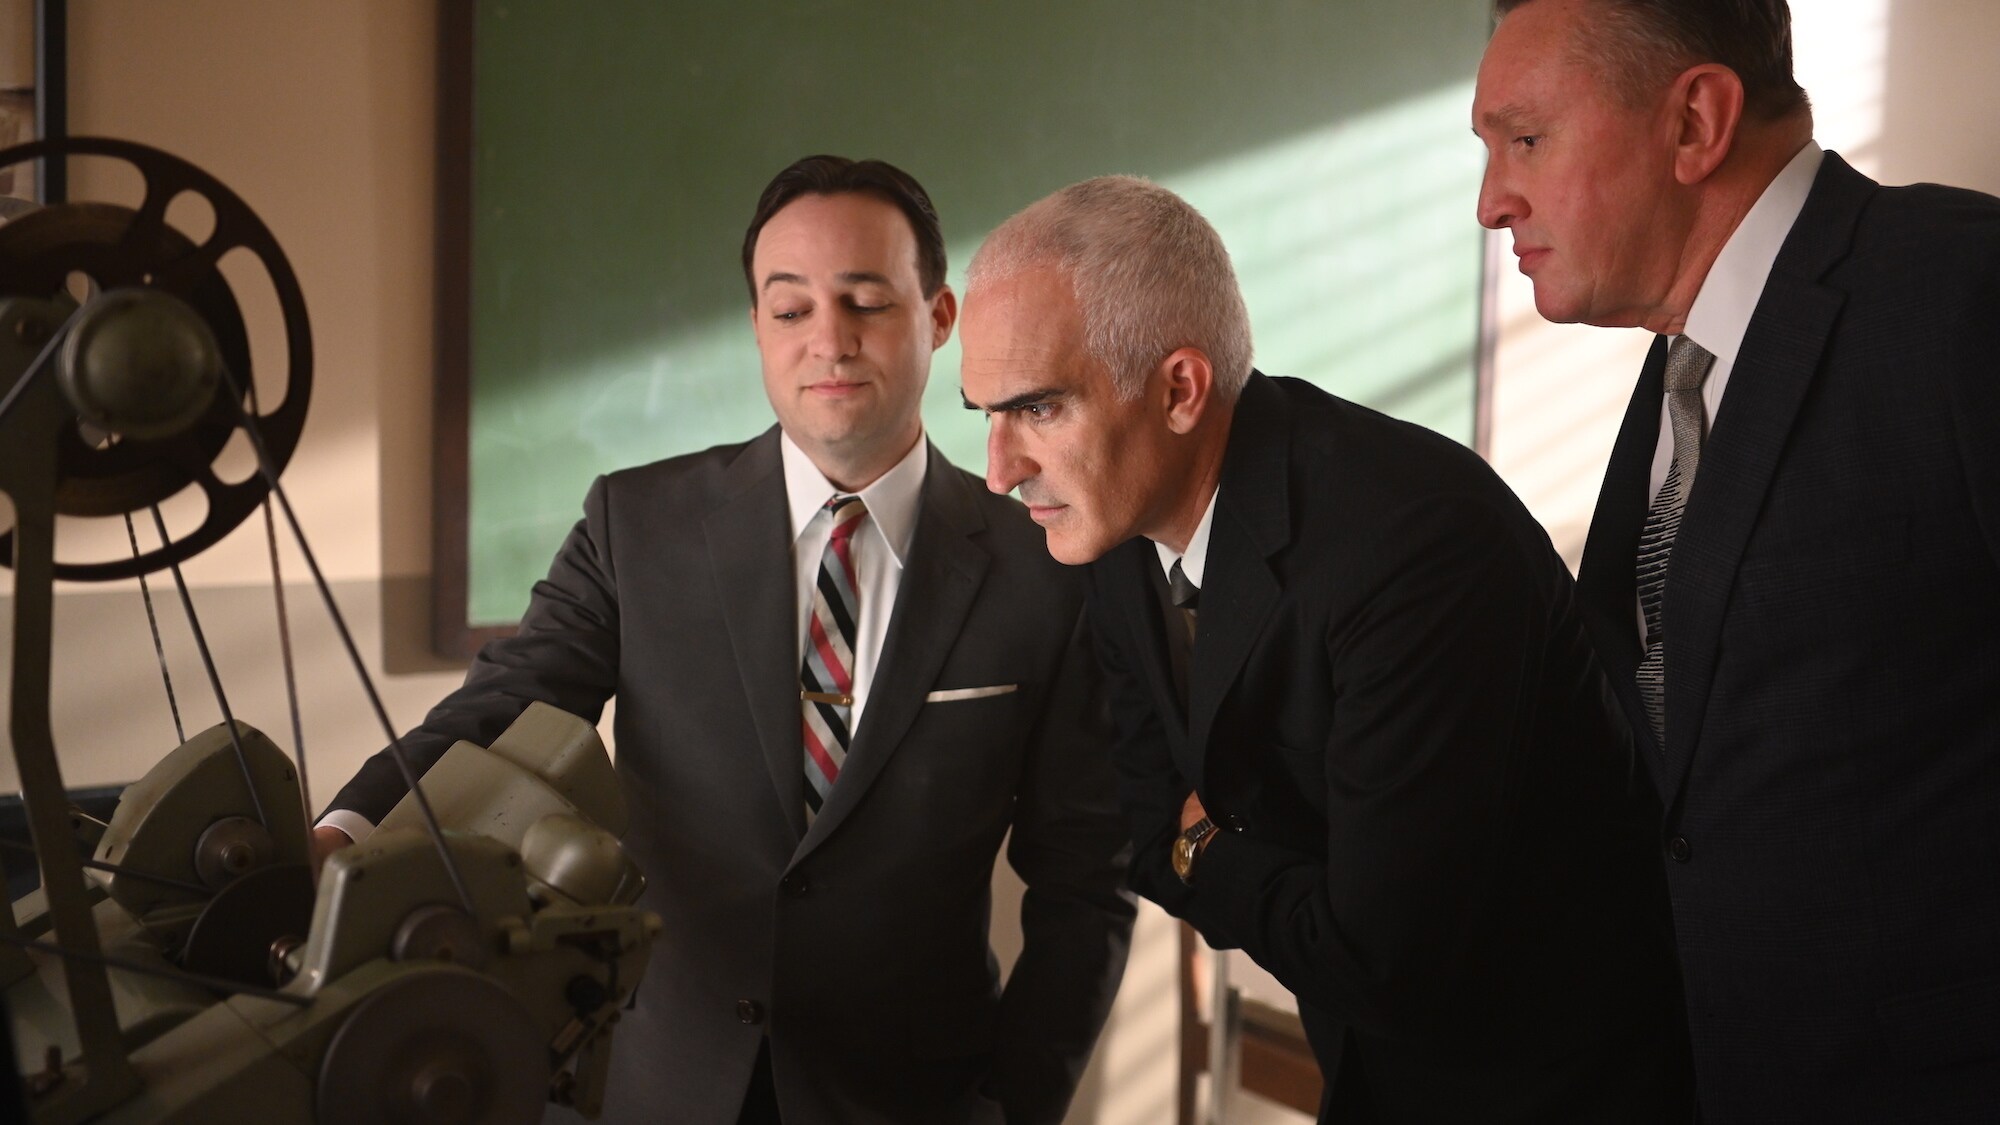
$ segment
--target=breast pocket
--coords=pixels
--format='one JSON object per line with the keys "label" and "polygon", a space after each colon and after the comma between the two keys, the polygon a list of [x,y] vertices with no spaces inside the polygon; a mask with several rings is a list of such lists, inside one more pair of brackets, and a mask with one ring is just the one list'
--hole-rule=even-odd
{"label": "breast pocket", "polygon": [[993,698],[1014,694],[1019,690],[1019,684],[1007,683],[975,687],[953,688],[938,689],[928,693],[925,699],[925,704],[964,702]]}
{"label": "breast pocket", "polygon": [[[1023,702],[1029,694],[1010,682],[1004,685],[974,683],[963,688],[945,686],[928,693],[879,781],[907,813],[948,838],[964,832],[982,833],[996,817],[1004,818],[1018,782],[1026,743],[1031,732]],[[984,690],[1001,686],[1014,688],[1006,691]]]}

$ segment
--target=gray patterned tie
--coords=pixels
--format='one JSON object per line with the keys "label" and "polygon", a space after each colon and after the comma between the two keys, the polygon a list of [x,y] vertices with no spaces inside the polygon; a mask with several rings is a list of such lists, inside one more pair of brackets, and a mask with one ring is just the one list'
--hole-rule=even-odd
{"label": "gray patterned tie", "polygon": [[1646,625],[1645,653],[1635,677],[1656,743],[1665,746],[1662,607],[1670,554],[1698,468],[1705,427],[1702,386],[1715,357],[1684,334],[1670,345],[1664,380],[1666,401],[1674,442],[1671,468],[1648,512],[1639,542],[1636,565],[1637,588]]}

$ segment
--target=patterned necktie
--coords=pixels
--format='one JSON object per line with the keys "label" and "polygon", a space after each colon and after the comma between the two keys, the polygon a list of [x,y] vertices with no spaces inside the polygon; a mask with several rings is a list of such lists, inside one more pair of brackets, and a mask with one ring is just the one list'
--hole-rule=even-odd
{"label": "patterned necktie", "polygon": [[822,556],[813,592],[801,672],[805,789],[808,820],[818,813],[836,781],[850,742],[859,600],[851,538],[866,514],[865,504],[856,496],[835,494],[824,507],[832,517],[832,531]]}
{"label": "patterned necktie", "polygon": [[1646,625],[1645,653],[1635,676],[1655,741],[1664,748],[1664,639],[1662,609],[1670,554],[1698,468],[1704,432],[1703,384],[1715,357],[1683,334],[1670,346],[1664,379],[1666,400],[1674,443],[1672,464],[1658,495],[1654,498],[1643,527],[1636,560],[1637,587]]}

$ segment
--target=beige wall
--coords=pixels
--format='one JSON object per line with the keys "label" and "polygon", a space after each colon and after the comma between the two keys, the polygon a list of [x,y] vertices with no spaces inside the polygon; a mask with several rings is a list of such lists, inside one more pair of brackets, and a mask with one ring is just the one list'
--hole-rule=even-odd
{"label": "beige wall", "polygon": [[[428,570],[428,451],[430,407],[435,55],[434,5],[426,0],[175,0],[86,0],[70,3],[71,132],[129,138],[168,150],[208,170],[237,192],[273,231],[299,277],[310,307],[316,359],[313,404],[304,438],[285,480],[323,567],[334,580],[420,574]],[[234,536],[187,567],[191,582],[231,586],[265,579],[261,530]],[[132,199],[133,184],[97,165],[73,169],[73,197]],[[274,315],[253,308],[251,335],[281,339]]]}
{"label": "beige wall", "polygon": [[[457,679],[454,671],[385,675],[383,651],[411,652],[421,634],[421,583],[428,564],[435,21],[429,0],[75,0],[71,3],[73,130],[139,139],[191,159],[237,190],[273,229],[298,271],[311,306],[318,364],[311,423],[286,480],[314,545],[346,604],[397,725],[407,726]],[[1844,152],[1887,181],[1935,179],[2000,190],[2000,74],[1990,64],[2000,40],[2000,4],[1934,0],[1797,0],[1802,76]],[[1644,335],[1542,325],[1511,268],[1503,285],[1493,458],[1574,560]],[[72,784],[128,781],[167,746],[171,736],[135,594],[119,589],[68,590],[61,611],[56,726]],[[1166,1121],[1173,1081],[1172,929],[1149,909],[1114,1020],[1073,1120],[1118,1125]],[[188,567],[232,682],[248,681],[231,702],[275,733],[287,729],[274,668],[261,528],[254,524]],[[323,798],[380,739],[314,606],[296,589],[291,601],[307,669],[307,730],[316,795]],[[168,637],[182,697],[207,698],[184,635]],[[77,193],[130,190],[101,173],[78,169]],[[995,938],[1005,953],[1017,943],[1003,908]],[[266,316],[251,331],[276,333]]]}

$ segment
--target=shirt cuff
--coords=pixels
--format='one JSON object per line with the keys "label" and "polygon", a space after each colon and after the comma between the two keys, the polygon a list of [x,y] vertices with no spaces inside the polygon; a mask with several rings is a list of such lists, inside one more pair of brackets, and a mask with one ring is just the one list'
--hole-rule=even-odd
{"label": "shirt cuff", "polygon": [[375,828],[374,824],[358,813],[348,810],[331,810],[324,814],[316,823],[315,827],[327,827],[334,828],[346,834],[352,843],[358,843],[365,839]]}

